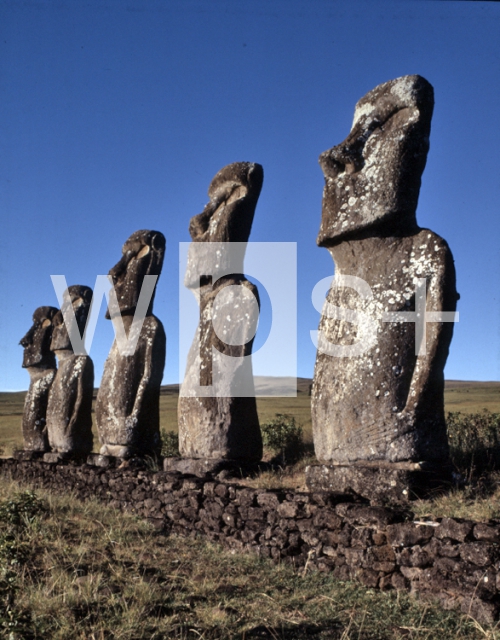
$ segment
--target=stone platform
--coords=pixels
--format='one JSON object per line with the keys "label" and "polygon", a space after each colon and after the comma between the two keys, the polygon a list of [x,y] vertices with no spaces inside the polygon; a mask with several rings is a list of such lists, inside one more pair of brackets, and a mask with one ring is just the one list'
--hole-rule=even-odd
{"label": "stone platform", "polygon": [[41,451],[19,450],[13,451],[13,458],[20,461],[30,461],[39,459],[43,459],[45,452]]}
{"label": "stone platform", "polygon": [[332,464],[319,464],[306,467],[306,484],[309,492],[326,491],[334,493],[344,493],[357,495],[369,500],[373,503],[402,502],[418,497],[425,497],[432,493],[448,487],[452,484],[452,476],[450,468],[436,468],[423,463],[404,462],[400,463],[374,463],[368,462],[354,463],[350,465]]}
{"label": "stone platform", "polygon": [[167,472],[178,472],[202,477],[208,474],[215,476],[224,472],[224,476],[240,476],[245,475],[255,469],[257,465],[244,464],[236,460],[220,459],[192,458],[169,457],[163,459],[163,470]]}

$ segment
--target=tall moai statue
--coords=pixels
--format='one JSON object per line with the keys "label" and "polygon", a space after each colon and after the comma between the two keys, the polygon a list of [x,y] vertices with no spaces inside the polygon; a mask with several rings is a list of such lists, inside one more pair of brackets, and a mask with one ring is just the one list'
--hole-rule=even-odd
{"label": "tall moai statue", "polygon": [[[100,454],[124,458],[135,456],[159,456],[161,452],[159,424],[159,398],[166,354],[166,337],[162,322],[152,314],[154,291],[133,353],[129,355],[122,354],[116,338],[105,363],[103,375],[97,397],[95,413],[101,447]],[[121,259],[110,271],[119,307],[116,311],[108,308],[107,319],[113,319],[114,315],[121,316],[128,339],[135,330],[132,326],[145,276],[159,276],[162,268],[166,244],[164,235],[157,231],[141,230],[132,234],[123,246]]]}
{"label": "tall moai statue", "polygon": [[73,310],[78,330],[81,336],[85,328],[92,299],[92,289],[82,285],[72,285],[65,291],[63,308],[54,316],[54,329],[50,348],[58,357],[58,370],[50,391],[47,412],[47,423],[49,443],[54,454],[64,454],[77,457],[85,456],[92,451],[93,440],[91,415],[94,379],[94,369],[92,359],[87,355],[79,355],[75,354],[64,318],[65,307]]}
{"label": "tall moai statue", "polygon": [[[312,392],[312,417],[315,452],[319,461],[335,464],[357,464],[366,462],[402,468],[409,462],[427,464],[408,468],[449,468],[449,455],[444,412],[444,368],[453,331],[453,313],[439,316],[446,322],[436,322],[439,312],[455,312],[457,297],[453,257],[447,243],[433,232],[416,225],[416,210],[422,175],[426,162],[434,99],[432,86],[420,76],[412,75],[387,82],[370,91],[356,105],[352,129],[345,141],[322,154],[319,159],[325,178],[321,223],[317,244],[328,249],[335,263],[335,278],[328,294],[319,326],[319,341]],[[333,306],[352,311],[342,319],[331,310]]]}
{"label": "tall moai statue", "polygon": [[[251,359],[252,347],[259,310],[258,289],[245,278],[243,268],[244,254],[263,181],[263,170],[260,164],[241,162],[228,165],[219,171],[211,182],[208,192],[210,200],[202,212],[191,219],[189,229],[192,240],[190,247],[184,284],[195,293],[200,309],[199,324],[190,350],[178,404],[179,450],[184,458],[252,463],[260,461],[262,454],[262,441],[256,406]],[[208,395],[204,395],[203,389],[212,389]]]}
{"label": "tall moai statue", "polygon": [[45,452],[49,450],[49,445],[46,424],[46,417],[49,392],[56,374],[56,358],[50,347],[54,325],[54,317],[58,312],[57,308],[49,306],[43,306],[36,309],[33,315],[33,325],[21,340],[20,345],[24,347],[23,362],[22,366],[27,369],[31,380],[29,389],[25,400],[22,423],[22,428],[25,451],[38,452]]}

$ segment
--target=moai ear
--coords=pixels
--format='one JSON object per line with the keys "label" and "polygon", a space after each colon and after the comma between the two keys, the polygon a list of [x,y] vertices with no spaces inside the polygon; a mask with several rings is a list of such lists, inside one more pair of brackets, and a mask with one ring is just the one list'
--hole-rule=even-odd
{"label": "moai ear", "polygon": [[236,201],[245,197],[248,191],[247,187],[243,185],[237,185],[232,191],[229,196],[225,204],[228,205]]}
{"label": "moai ear", "polygon": [[51,326],[52,323],[50,319],[45,319],[42,324],[42,328],[46,328],[50,326]]}
{"label": "moai ear", "polygon": [[136,256],[137,259],[139,259],[144,257],[150,253],[150,251],[151,247],[148,245],[144,245],[141,250],[140,250]]}

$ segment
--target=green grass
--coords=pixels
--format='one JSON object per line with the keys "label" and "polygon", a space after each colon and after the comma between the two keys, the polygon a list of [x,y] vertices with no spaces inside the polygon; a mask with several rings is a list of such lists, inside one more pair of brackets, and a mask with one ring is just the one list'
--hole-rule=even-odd
{"label": "green grass", "polygon": [[47,638],[54,640],[143,639],[154,640],[162,638],[249,640],[253,638],[353,640],[444,640],[497,640],[500,635],[496,628],[481,628],[469,617],[442,610],[434,604],[422,603],[406,594],[371,590],[352,582],[339,582],[324,573],[297,571],[288,565],[277,565],[252,555],[229,552],[202,540],[161,535],[145,522],[127,514],[121,514],[94,501],[80,503],[71,496],[55,496],[40,491],[32,492],[2,480],[0,484],[0,637],[12,639]]}

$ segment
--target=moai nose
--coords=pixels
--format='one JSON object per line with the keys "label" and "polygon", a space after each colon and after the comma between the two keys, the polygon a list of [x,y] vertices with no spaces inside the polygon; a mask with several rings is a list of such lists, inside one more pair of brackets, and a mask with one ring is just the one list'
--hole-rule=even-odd
{"label": "moai nose", "polygon": [[33,343],[33,337],[36,327],[34,324],[21,340],[19,344],[25,348]]}

